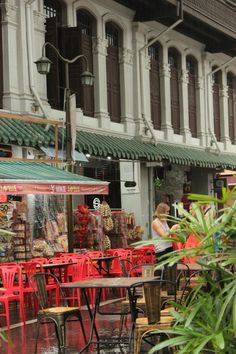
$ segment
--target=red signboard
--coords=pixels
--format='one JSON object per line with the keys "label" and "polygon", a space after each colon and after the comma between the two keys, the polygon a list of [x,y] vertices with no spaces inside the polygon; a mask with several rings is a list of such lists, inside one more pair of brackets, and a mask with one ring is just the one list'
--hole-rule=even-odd
{"label": "red signboard", "polygon": [[8,201],[8,199],[7,195],[0,195],[0,203],[4,203]]}
{"label": "red signboard", "polygon": [[52,194],[69,195],[67,194],[76,195],[80,195],[99,194],[103,195],[108,194],[108,185],[84,184],[58,184],[50,183],[46,184],[20,183],[0,183],[0,195],[19,194]]}

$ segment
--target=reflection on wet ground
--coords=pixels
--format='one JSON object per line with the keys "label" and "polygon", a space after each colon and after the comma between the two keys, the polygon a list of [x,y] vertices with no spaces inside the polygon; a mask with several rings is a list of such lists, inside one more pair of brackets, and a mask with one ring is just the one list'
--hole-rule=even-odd
{"label": "reflection on wet ground", "polygon": [[[12,324],[9,336],[9,342],[5,343],[0,339],[0,354],[30,354],[34,353],[36,328],[36,321],[33,317],[33,310],[27,310],[27,325],[23,326],[16,321],[18,321],[17,314],[19,312],[12,308],[11,322]],[[54,354],[58,353],[57,340],[54,326],[52,323],[41,325],[37,353],[40,354]],[[76,354],[83,347],[84,343],[80,328],[79,322],[75,321],[69,321],[67,325],[66,344],[67,342],[66,354]],[[119,332],[120,316],[114,315],[110,315],[102,316],[98,314],[97,319],[97,325],[100,336],[108,338],[108,342],[113,337],[118,336]],[[101,347],[100,352],[101,354],[118,353],[130,354],[130,351],[127,345],[120,347],[116,343],[109,344],[104,347]],[[87,312],[83,306],[82,315],[86,333],[88,337],[90,327],[90,320]],[[120,301],[116,299],[103,307],[103,311],[112,309],[118,311],[120,307]],[[97,353],[96,347],[93,343],[85,353],[93,354]],[[130,321],[128,319],[127,327],[123,333],[122,338],[123,338],[129,334]],[[148,349],[141,352],[144,353],[148,353]],[[2,318],[0,323],[3,323]]]}

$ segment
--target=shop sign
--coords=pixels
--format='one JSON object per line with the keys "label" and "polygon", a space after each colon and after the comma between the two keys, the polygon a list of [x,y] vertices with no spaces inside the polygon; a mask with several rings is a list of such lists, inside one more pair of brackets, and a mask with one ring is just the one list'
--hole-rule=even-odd
{"label": "shop sign", "polygon": [[76,194],[80,195],[99,194],[99,195],[108,194],[108,185],[84,184],[39,184],[27,183],[23,184],[19,183],[0,183],[0,194],[6,195],[11,194],[61,194],[59,195],[67,194],[76,195]]}
{"label": "shop sign", "polygon": [[219,192],[223,189],[221,188],[226,188],[227,186],[227,179],[225,178],[215,178],[213,182],[214,190],[215,192]]}
{"label": "shop sign", "polygon": [[99,209],[101,203],[99,198],[94,198],[93,201],[93,207],[95,210]]}

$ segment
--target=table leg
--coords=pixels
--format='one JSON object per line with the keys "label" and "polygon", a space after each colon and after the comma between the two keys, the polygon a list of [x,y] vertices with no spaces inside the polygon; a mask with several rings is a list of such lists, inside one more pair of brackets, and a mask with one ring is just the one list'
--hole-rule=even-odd
{"label": "table leg", "polygon": [[88,311],[91,321],[91,327],[89,337],[87,344],[83,347],[81,351],[78,352],[78,354],[82,353],[83,352],[91,345],[93,341],[92,342],[93,337],[93,333],[95,333],[97,345],[97,353],[100,353],[99,342],[99,335],[96,326],[96,321],[95,323],[97,310],[99,306],[99,304],[101,291],[99,288],[99,291],[96,291],[96,297],[94,309],[93,311],[91,310],[90,303],[88,296],[86,292],[87,289],[83,289],[83,288],[81,289],[84,295]]}

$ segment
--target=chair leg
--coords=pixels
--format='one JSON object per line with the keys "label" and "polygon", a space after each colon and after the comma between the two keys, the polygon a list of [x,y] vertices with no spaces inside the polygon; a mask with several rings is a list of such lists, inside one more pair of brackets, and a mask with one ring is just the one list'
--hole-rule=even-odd
{"label": "chair leg", "polygon": [[41,323],[38,319],[37,323],[36,332],[36,336],[35,349],[34,353],[36,354],[37,352],[37,348],[39,333],[39,328]]}
{"label": "chair leg", "polygon": [[65,350],[65,324],[62,324],[62,322],[59,326],[58,331],[59,329],[59,335],[60,349],[62,352],[63,354]]}
{"label": "chair leg", "polygon": [[82,318],[81,314],[78,314],[77,316],[79,320],[81,327],[82,332],[85,344],[87,343],[87,339],[84,327]]}
{"label": "chair leg", "polygon": [[133,346],[133,354],[139,354],[141,347],[141,339],[142,337],[139,332],[135,329],[134,331]]}

